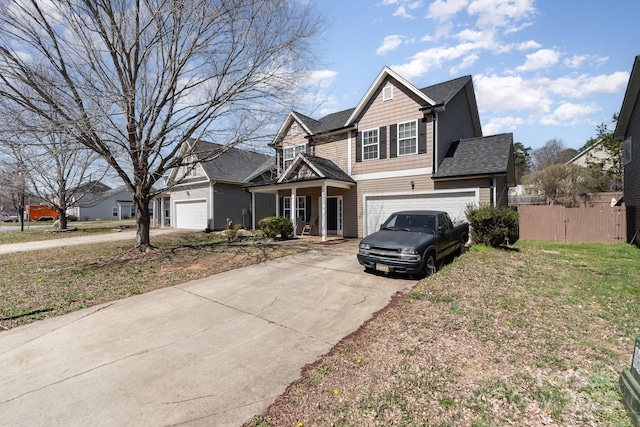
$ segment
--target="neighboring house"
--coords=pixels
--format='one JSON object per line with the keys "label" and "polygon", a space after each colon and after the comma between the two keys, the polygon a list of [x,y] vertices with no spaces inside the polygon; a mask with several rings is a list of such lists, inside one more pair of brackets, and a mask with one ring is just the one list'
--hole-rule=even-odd
{"label": "neighboring house", "polygon": [[277,153],[277,179],[248,188],[254,197],[265,194],[275,195],[277,214],[289,217],[294,221],[296,233],[300,233],[305,225],[311,225],[311,234],[355,237],[368,235],[377,230],[393,211],[415,209],[437,209],[447,211],[454,220],[464,219],[464,210],[469,203],[507,206],[507,188],[515,184],[512,135],[507,133],[483,138],[471,75],[419,89],[391,70],[385,67],[355,108],[331,114],[316,120],[293,111],[289,113],[271,144]]}
{"label": "neighboring house", "polygon": [[[249,227],[254,219],[258,220],[266,216],[275,215],[275,198],[264,195],[253,199],[245,187],[253,183],[258,183],[270,177],[275,164],[275,158],[269,155],[235,147],[227,148],[222,145],[201,141],[197,141],[192,160],[197,163],[191,168],[177,168],[171,171],[166,180],[166,191],[170,196],[169,200],[171,225],[178,228],[203,230],[207,229],[218,230],[226,228],[229,222]],[[216,151],[222,152],[215,160],[199,162],[197,158],[203,158],[207,154]]]}
{"label": "neighboring house", "polygon": [[575,156],[566,162],[566,164],[575,164],[579,166],[585,167],[589,166],[587,162],[595,160],[600,161],[609,157],[609,155],[606,151],[601,148],[600,144],[594,144],[575,155]]}
{"label": "neighboring house", "polygon": [[624,169],[623,176],[623,198],[627,211],[627,226],[628,242],[640,244],[639,234],[640,228],[640,96],[640,55],[635,58],[627,88],[622,104],[614,134],[615,140],[624,141],[623,156]]}
{"label": "neighboring house", "polygon": [[79,200],[70,202],[72,206],[67,211],[67,215],[75,215],[78,219],[84,221],[99,220],[118,220],[135,218],[136,212],[132,196],[125,186],[112,189],[101,183],[97,185],[86,184],[79,188],[83,191],[74,191],[78,194]]}

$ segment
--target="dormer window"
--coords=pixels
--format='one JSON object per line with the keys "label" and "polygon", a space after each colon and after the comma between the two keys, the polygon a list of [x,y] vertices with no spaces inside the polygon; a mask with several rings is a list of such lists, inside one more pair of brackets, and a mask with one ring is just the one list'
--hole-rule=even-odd
{"label": "dormer window", "polygon": [[383,101],[388,101],[393,99],[393,86],[386,86],[385,88],[384,86],[382,93],[383,97]]}

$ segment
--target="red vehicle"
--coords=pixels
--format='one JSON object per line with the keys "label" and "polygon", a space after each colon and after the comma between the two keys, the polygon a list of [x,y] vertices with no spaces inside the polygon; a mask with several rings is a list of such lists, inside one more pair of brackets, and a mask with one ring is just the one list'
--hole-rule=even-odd
{"label": "red vehicle", "polygon": [[29,220],[34,221],[54,220],[58,219],[58,213],[54,210],[47,206],[41,205],[25,205],[25,211]]}

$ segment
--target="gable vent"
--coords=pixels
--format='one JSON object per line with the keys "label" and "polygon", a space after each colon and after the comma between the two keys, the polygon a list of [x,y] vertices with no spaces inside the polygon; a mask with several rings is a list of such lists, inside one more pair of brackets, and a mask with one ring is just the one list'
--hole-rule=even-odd
{"label": "gable vent", "polygon": [[393,100],[393,86],[387,86],[385,87],[384,87],[382,92],[383,96],[383,101]]}

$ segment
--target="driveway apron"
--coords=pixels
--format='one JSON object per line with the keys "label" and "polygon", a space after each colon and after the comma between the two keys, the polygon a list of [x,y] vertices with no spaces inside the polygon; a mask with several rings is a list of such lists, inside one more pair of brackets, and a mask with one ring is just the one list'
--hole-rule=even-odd
{"label": "driveway apron", "polygon": [[416,282],[366,274],[356,260],[357,241],[336,244],[315,245],[307,252],[247,267],[30,324],[0,333],[0,424],[14,426],[155,425],[238,426],[263,410],[295,380],[300,377],[301,369],[327,352],[344,337],[357,329],[376,312],[388,304],[392,295]]}

